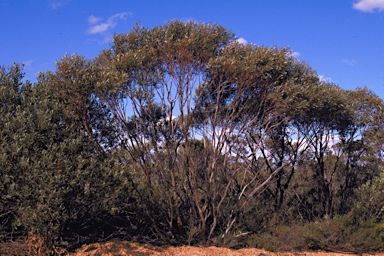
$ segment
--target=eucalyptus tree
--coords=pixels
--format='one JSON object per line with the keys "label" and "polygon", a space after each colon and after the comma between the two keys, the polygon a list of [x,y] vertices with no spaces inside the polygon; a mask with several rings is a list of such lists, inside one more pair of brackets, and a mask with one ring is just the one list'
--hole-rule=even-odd
{"label": "eucalyptus tree", "polygon": [[[281,49],[237,44],[233,34],[219,25],[175,21],[163,26],[150,29],[136,26],[129,34],[115,36],[112,48],[101,53],[94,62],[99,69],[98,95],[110,110],[117,125],[122,147],[127,153],[126,162],[135,168],[136,175],[133,181],[148,211],[148,217],[153,223],[153,232],[163,239],[178,242],[189,237],[190,241],[209,241],[214,238],[225,239],[237,224],[239,215],[254,199],[254,195],[269,183],[289,163],[286,159],[265,177],[260,174],[261,167],[256,162],[258,158],[264,157],[263,165],[275,164],[265,145],[268,134],[285,119],[285,115],[278,111],[282,97],[280,91],[293,83],[301,84],[309,74],[305,65],[291,58],[288,49]],[[203,168],[196,163],[196,149],[200,152]],[[158,216],[152,215],[153,211],[159,212]]]}
{"label": "eucalyptus tree", "polygon": [[273,208],[272,212],[279,213],[284,212],[283,208],[285,199],[285,192],[289,189],[299,164],[302,160],[302,156],[306,154],[310,146],[309,142],[304,131],[299,118],[308,106],[301,98],[305,95],[310,88],[314,88],[320,85],[321,83],[316,72],[306,65],[297,60],[292,60],[291,64],[285,68],[285,78],[284,83],[274,88],[273,100],[276,106],[276,110],[280,115],[273,121],[275,126],[266,133],[267,138],[265,143],[260,148],[260,153],[264,159],[269,159],[266,163],[264,167],[266,173],[273,173],[277,168],[281,168],[271,184],[266,188],[266,192],[274,199]]}
{"label": "eucalyptus tree", "polygon": [[[354,91],[345,91],[332,84],[321,83],[316,74],[312,72],[311,76],[297,76],[308,79],[307,82],[302,81],[304,86],[291,86],[287,92],[283,91],[285,103],[281,109],[286,115],[287,119],[271,133],[266,147],[273,153],[277,163],[279,159],[288,158],[292,160],[289,165],[281,171],[275,180],[267,189],[265,195],[266,199],[275,198],[275,210],[282,208],[286,213],[283,217],[298,218],[306,220],[312,220],[327,215],[331,217],[336,214],[346,214],[353,206],[354,192],[363,182],[372,178],[382,163],[380,134],[382,133],[382,102],[377,96],[365,89],[358,89]],[[278,204],[279,200],[285,201],[284,205]],[[278,199],[276,195],[284,196]],[[370,139],[375,138],[374,142]]]}
{"label": "eucalyptus tree", "polygon": [[114,147],[116,142],[114,134],[114,126],[109,117],[109,113],[104,104],[100,101],[96,92],[96,83],[99,78],[97,70],[91,61],[80,55],[77,54],[73,55],[66,55],[61,60],[56,63],[56,72],[49,71],[41,76],[41,81],[45,86],[46,93],[61,103],[65,105],[65,116],[70,120],[78,124],[78,131],[91,139],[98,151],[103,152]]}
{"label": "eucalyptus tree", "polygon": [[[191,116],[194,106],[195,90],[202,82],[208,61],[218,55],[220,51],[233,37],[232,33],[220,26],[212,24],[185,23],[174,21],[163,27],[156,27],[150,30],[142,27],[136,27],[128,34],[115,36],[112,48],[101,53],[94,63],[100,67],[101,77],[99,85],[99,95],[111,110],[118,125],[118,129],[122,145],[129,155],[129,160],[144,177],[144,184],[136,183],[137,187],[142,189],[143,201],[149,209],[159,211],[158,218],[151,212],[147,215],[152,219],[156,234],[167,240],[171,237],[164,237],[169,229],[175,240],[180,239],[180,235],[190,223],[190,213],[198,221],[203,233],[206,227],[206,218],[201,203],[201,196],[202,192],[196,180],[196,167],[190,159],[191,150],[189,141],[195,138]],[[182,157],[178,152],[183,149]]]}
{"label": "eucalyptus tree", "polygon": [[300,99],[309,90],[319,89],[321,84],[315,72],[308,66],[291,57],[288,50],[248,45],[244,46],[235,44],[226,48],[218,58],[212,60],[206,86],[202,88],[200,101],[195,112],[204,136],[215,148],[217,156],[224,154],[224,165],[230,171],[218,174],[213,160],[207,172],[211,171],[213,178],[215,174],[226,177],[224,184],[228,184],[228,188],[218,195],[232,195],[232,199],[227,201],[226,210],[231,209],[227,215],[225,235],[239,217],[246,212],[251,213],[251,207],[261,207],[261,202],[255,195],[266,189],[274,199],[274,211],[280,211],[287,190],[302,158],[311,146],[311,139],[305,129],[306,125],[300,125],[300,116],[306,118],[303,113],[308,110],[308,102],[304,102]]}
{"label": "eucalyptus tree", "polygon": [[339,206],[337,210],[339,214],[344,214],[351,210],[354,205],[354,198],[355,190],[367,181],[371,181],[379,173],[383,166],[384,154],[384,139],[384,104],[382,100],[371,91],[366,88],[357,88],[355,91],[347,91],[346,103],[352,114],[352,124],[344,132],[340,134],[340,141],[332,148],[336,155],[341,157],[342,164],[338,179],[339,189],[338,193],[340,198]]}
{"label": "eucalyptus tree", "polygon": [[296,117],[296,122],[303,128],[303,132],[310,148],[310,152],[313,158],[313,162],[312,167],[315,179],[319,187],[317,189],[317,197],[321,205],[320,215],[327,215],[332,216],[334,209],[334,200],[337,192],[337,188],[335,182],[337,169],[338,157],[333,165],[327,162],[328,156],[333,154],[332,147],[338,142],[340,135],[346,132],[353,124],[352,110],[348,108],[346,95],[344,91],[334,85],[322,83],[317,86],[309,88],[299,99],[304,106],[301,113]]}
{"label": "eucalyptus tree", "polygon": [[[366,89],[358,89],[354,91],[345,91],[332,84],[321,84],[310,89],[300,101],[304,105],[302,118],[295,117],[297,121],[304,129],[304,133],[309,144],[309,151],[312,156],[313,162],[307,162],[312,170],[315,183],[312,189],[316,191],[313,195],[320,204],[317,213],[318,217],[326,215],[331,217],[337,214],[344,214],[351,210],[354,205],[353,200],[355,190],[364,182],[371,179],[380,169],[382,162],[382,156],[380,156],[380,136],[383,130],[382,113],[383,105],[382,100]],[[371,139],[375,137],[375,144]]]}

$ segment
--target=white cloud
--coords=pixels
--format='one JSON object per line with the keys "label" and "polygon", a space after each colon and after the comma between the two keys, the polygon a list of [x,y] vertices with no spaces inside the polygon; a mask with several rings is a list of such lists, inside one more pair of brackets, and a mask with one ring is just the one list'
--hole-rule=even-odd
{"label": "white cloud", "polygon": [[241,38],[236,39],[237,43],[244,45],[246,45],[248,43],[246,39],[245,41],[245,39],[241,37]]}
{"label": "white cloud", "polygon": [[102,18],[92,15],[88,17],[88,20],[89,24],[94,24],[98,23],[101,19]]}
{"label": "white cloud", "polygon": [[116,26],[116,23],[114,22],[106,22],[108,23],[103,23],[93,26],[90,27],[88,31],[91,34],[96,34],[100,33],[100,34],[105,32],[106,31],[110,28],[112,28]]}
{"label": "white cloud", "polygon": [[358,64],[358,61],[354,59],[342,59],[341,62],[350,66],[354,66]]}
{"label": "white cloud", "polygon": [[91,15],[93,16],[88,17],[88,22],[89,22],[91,26],[89,27],[88,32],[90,34],[104,34],[107,30],[112,29],[117,25],[118,20],[125,20],[126,16],[131,15],[131,13],[127,12],[121,12],[123,13],[118,13],[109,17],[106,22],[104,22],[98,23],[101,19],[98,17]]}
{"label": "white cloud", "polygon": [[61,7],[65,5],[70,1],[68,0],[48,0],[50,5],[52,9],[56,9]]}
{"label": "white cloud", "polygon": [[325,75],[318,75],[319,80],[324,83],[331,83],[332,81],[332,79],[324,76]]}
{"label": "white cloud", "polygon": [[354,3],[353,6],[354,9],[365,12],[372,12],[377,9],[379,11],[384,11],[384,0],[358,0],[358,2]]}

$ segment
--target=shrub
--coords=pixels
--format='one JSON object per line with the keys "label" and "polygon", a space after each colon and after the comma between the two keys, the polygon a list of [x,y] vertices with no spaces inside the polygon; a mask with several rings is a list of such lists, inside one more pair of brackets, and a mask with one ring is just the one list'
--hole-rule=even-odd
{"label": "shrub", "polygon": [[251,235],[247,241],[248,245],[254,247],[262,248],[273,251],[292,251],[315,250],[337,251],[362,252],[375,252],[384,250],[384,222],[377,223],[373,220],[365,221],[362,224],[356,223],[353,213],[336,217],[332,219],[324,219],[319,221],[302,224],[298,224],[287,226],[280,226],[270,227],[269,232]]}

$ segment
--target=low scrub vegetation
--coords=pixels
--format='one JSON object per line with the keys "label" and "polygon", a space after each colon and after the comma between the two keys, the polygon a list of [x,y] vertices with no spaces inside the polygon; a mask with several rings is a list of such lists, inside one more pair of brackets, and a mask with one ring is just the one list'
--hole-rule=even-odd
{"label": "low scrub vegetation", "polygon": [[302,224],[300,223],[287,226],[276,226],[267,231],[257,234],[252,235],[248,238],[247,243],[250,247],[264,248],[271,251],[306,251],[310,250],[335,251],[340,251],[358,253],[381,251],[383,250],[382,246],[384,235],[384,227],[383,222],[378,222],[375,220],[371,220],[358,223],[357,224],[351,213],[347,215],[339,216],[332,219],[324,219],[319,221]]}

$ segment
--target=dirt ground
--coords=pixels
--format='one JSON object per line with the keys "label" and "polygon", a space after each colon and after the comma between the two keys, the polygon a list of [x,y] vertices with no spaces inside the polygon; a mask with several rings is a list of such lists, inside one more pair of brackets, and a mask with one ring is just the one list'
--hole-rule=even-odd
{"label": "dirt ground", "polygon": [[[238,250],[233,250],[221,247],[206,247],[184,246],[179,247],[167,246],[158,247],[146,244],[141,244],[133,242],[121,241],[110,241],[110,242],[90,244],[91,245],[84,245],[75,252],[64,255],[73,256],[164,256],[235,256],[352,256],[357,254],[341,252],[270,252],[260,249],[250,248],[246,248]],[[0,255],[26,255],[43,255],[38,251],[28,249],[27,244],[23,243],[12,242],[12,243],[0,244]],[[360,254],[362,256],[371,256],[375,255],[380,256],[384,256],[384,253],[378,253],[374,254]]]}
{"label": "dirt ground", "polygon": [[[238,250],[232,250],[227,248],[211,247],[194,247],[190,246],[172,247],[156,247],[154,246],[123,241],[111,241],[113,242],[100,243],[85,245],[77,250],[75,253],[70,254],[70,256],[99,256],[103,255],[108,256],[126,256],[130,255],[135,256],[161,256],[159,255],[170,256],[213,256],[258,256],[349,256],[356,255],[351,253],[323,252],[318,252],[274,253],[259,249],[251,248],[246,248]],[[364,256],[373,255],[377,255],[384,256],[384,253],[379,253],[377,254],[363,254]]]}

